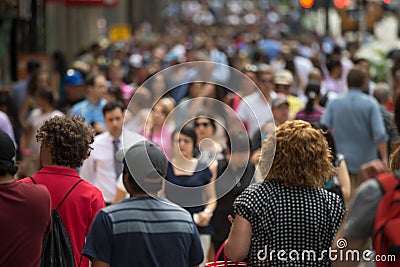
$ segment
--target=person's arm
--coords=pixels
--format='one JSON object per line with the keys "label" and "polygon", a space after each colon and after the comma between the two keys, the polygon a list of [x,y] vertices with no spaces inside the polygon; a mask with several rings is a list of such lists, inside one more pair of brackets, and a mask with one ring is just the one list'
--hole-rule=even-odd
{"label": "person's arm", "polygon": [[92,267],[110,267],[110,264],[107,263],[96,259],[93,259],[92,262]]}
{"label": "person's arm", "polygon": [[337,177],[338,178],[342,193],[346,208],[350,205],[349,204],[351,196],[351,185],[350,178],[345,160],[344,159],[339,162]]}
{"label": "person's arm", "polygon": [[377,146],[379,153],[380,156],[383,164],[384,164],[386,171],[388,168],[388,153],[387,142],[385,141],[377,143]]}
{"label": "person's arm", "polygon": [[198,213],[199,219],[197,225],[203,227],[208,225],[213,215],[214,210],[216,209],[217,203],[216,193],[215,186],[215,182],[214,184],[217,174],[217,168],[218,164],[216,160],[211,164],[210,168],[211,174],[211,178],[210,182],[206,185],[205,190],[206,203],[207,203],[204,210]]}
{"label": "person's arm", "polygon": [[32,106],[32,101],[30,96],[28,95],[27,95],[22,105],[18,115],[18,118],[22,127],[25,129],[27,127],[26,118],[27,115],[31,106]]}
{"label": "person's arm", "polygon": [[234,222],[224,248],[224,252],[228,259],[235,261],[239,261],[244,259],[248,255],[250,247],[251,242],[252,228],[250,222],[241,216],[236,214]]}

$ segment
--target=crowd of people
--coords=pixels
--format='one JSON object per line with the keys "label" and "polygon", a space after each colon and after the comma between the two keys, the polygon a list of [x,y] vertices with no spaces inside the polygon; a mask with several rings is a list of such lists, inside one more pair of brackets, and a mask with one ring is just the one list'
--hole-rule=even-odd
{"label": "crowd of people", "polygon": [[[327,54],[318,38],[307,40],[290,39],[277,34],[230,36],[226,33],[215,39],[200,31],[195,33],[185,26],[173,27],[175,31],[159,34],[141,25],[129,42],[118,42],[106,47],[96,43],[81,53],[69,67],[59,52],[52,54],[52,64],[46,69],[34,60],[27,63],[28,77],[14,84],[9,91],[2,90],[0,101],[0,206],[4,207],[0,224],[8,233],[0,237],[0,266],[39,266],[41,239],[49,231],[50,211],[62,203],[58,210],[70,238],[76,266],[109,266],[203,266],[214,258],[215,251],[225,245],[225,255],[232,260],[245,260],[249,266],[292,266],[275,257],[260,259],[260,251],[267,247],[272,250],[311,250],[319,252],[329,248],[336,235],[358,240],[359,225],[368,217],[369,226],[362,234],[363,241],[372,234],[373,220],[370,210],[354,211],[369,196],[373,197],[375,210],[382,194],[377,193],[379,184],[363,181],[400,163],[395,158],[400,140],[393,113],[400,110],[395,104],[399,89],[400,58],[395,60],[390,78],[385,84],[371,82],[369,62],[336,44]],[[324,256],[321,261],[294,260],[296,264],[311,266],[329,266],[330,259]],[[342,223],[345,211],[350,209],[349,217]],[[365,169],[376,171],[365,176]],[[74,190],[63,200],[66,194],[74,185]]]}

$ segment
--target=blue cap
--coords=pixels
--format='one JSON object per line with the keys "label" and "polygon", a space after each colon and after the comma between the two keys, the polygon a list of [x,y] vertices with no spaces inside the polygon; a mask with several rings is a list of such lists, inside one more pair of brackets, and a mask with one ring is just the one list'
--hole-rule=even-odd
{"label": "blue cap", "polygon": [[83,85],[84,83],[84,81],[80,72],[72,69],[69,69],[64,76],[63,81],[64,85],[76,86]]}

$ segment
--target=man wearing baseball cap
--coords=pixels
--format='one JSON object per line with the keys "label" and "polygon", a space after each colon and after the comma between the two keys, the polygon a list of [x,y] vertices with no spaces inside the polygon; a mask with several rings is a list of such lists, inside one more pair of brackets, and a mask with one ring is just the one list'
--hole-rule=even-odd
{"label": "man wearing baseball cap", "polygon": [[48,191],[45,186],[23,183],[18,181],[13,177],[17,171],[17,167],[14,160],[15,156],[15,148],[13,140],[4,131],[0,130],[0,205],[1,209],[0,218],[0,249],[0,266],[39,266],[41,254],[42,242],[45,232],[49,230],[50,220],[50,196]]}
{"label": "man wearing baseball cap", "polygon": [[167,160],[165,155],[159,147],[150,141],[139,141],[130,148],[116,152],[116,159],[124,163],[123,178],[124,185],[131,196],[130,198],[107,207],[100,211],[95,218],[84,249],[83,254],[91,259],[93,267],[104,266],[196,266],[202,262],[203,254],[197,229],[189,213],[180,207],[163,198],[156,197],[157,193],[161,190],[167,170]]}

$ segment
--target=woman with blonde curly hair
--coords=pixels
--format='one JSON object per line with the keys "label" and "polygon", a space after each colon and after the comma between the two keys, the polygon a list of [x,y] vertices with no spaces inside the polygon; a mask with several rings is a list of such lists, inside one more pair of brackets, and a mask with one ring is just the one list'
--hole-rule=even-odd
{"label": "woman with blonde curly hair", "polygon": [[[297,120],[283,123],[277,128],[275,134],[267,137],[263,143],[260,165],[261,170],[265,178],[263,182],[249,186],[234,202],[235,220],[225,246],[225,253],[228,258],[235,261],[246,259],[248,266],[329,266],[330,262],[326,252],[329,248],[342,220],[344,213],[344,205],[338,196],[321,188],[334,173],[328,146],[321,130],[313,129],[309,123]],[[275,149],[275,157],[271,155]],[[267,174],[269,166],[272,166]]]}

